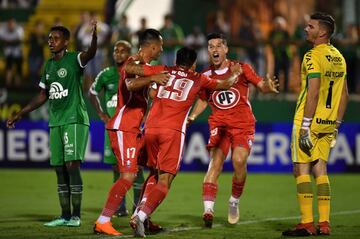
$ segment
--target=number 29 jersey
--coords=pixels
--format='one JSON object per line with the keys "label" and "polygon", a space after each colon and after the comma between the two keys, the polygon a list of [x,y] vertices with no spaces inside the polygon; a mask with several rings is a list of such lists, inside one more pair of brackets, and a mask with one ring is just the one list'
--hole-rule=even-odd
{"label": "number 29 jersey", "polygon": [[301,67],[301,92],[298,99],[295,112],[294,123],[295,125],[300,126],[302,122],[308,87],[308,81],[314,78],[320,78],[320,85],[318,102],[311,126],[311,131],[319,133],[332,133],[335,129],[338,110],[343,89],[344,82],[346,79],[346,63],[344,58],[338,50],[333,46],[329,44],[321,44],[316,46],[310,50],[304,55]]}
{"label": "number 29 jersey", "polygon": [[165,67],[165,69],[172,75],[166,85],[157,87],[156,96],[155,96],[145,124],[145,129],[150,128],[164,128],[177,130],[185,133],[187,116],[193,103],[196,99],[198,94],[201,89],[207,89],[214,90],[217,85],[217,80],[211,79],[204,75],[190,70],[183,70],[181,67],[176,66],[172,67]]}
{"label": "number 29 jersey", "polygon": [[[255,86],[263,79],[257,75],[250,65],[243,63],[238,63],[241,65],[243,72],[238,78],[238,82],[229,89],[220,91],[202,91],[200,94],[200,99],[207,100],[212,110],[212,112],[208,120],[211,128],[216,127],[245,128],[250,129],[255,127],[255,117],[254,117],[249,99],[249,84],[253,84]],[[227,78],[232,74],[229,67],[223,68],[225,69],[215,70],[212,65],[211,67],[203,71],[204,74],[214,79],[223,80]]]}

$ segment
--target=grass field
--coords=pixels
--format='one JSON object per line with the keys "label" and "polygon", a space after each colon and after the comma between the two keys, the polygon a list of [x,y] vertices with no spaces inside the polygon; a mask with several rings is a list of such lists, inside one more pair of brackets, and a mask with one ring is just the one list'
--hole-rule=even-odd
{"label": "grass field", "polygon": [[[213,229],[203,229],[201,215],[202,214],[201,185],[203,173],[179,173],[168,196],[152,217],[153,221],[159,223],[166,228],[166,232],[148,237],[153,238],[257,238],[280,238],[281,231],[291,227],[298,222],[298,207],[296,201],[294,180],[290,174],[249,174],[246,188],[240,203],[241,220],[236,226],[227,225],[227,202],[230,191],[231,174],[222,174],[219,184],[219,191],[215,208],[215,220]],[[55,173],[50,170],[22,170],[0,169],[0,238],[31,238],[35,239],[44,238],[59,238],[64,239],[71,238],[115,238],[132,237],[132,232],[128,226],[128,218],[117,218],[113,220],[115,227],[125,234],[125,236],[115,237],[110,237],[103,235],[96,235],[92,233],[93,224],[100,213],[110,186],[112,176],[110,171],[83,171],[84,190],[82,212],[82,226],[78,228],[46,228],[42,224],[60,213],[56,189],[56,182]],[[335,174],[330,176],[332,187],[332,235],[328,238],[360,238],[360,174]],[[128,203],[132,200],[128,196]]]}

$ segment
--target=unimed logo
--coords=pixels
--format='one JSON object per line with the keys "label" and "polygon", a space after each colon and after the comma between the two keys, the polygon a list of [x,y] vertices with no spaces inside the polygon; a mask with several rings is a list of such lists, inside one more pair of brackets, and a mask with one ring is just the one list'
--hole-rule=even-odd
{"label": "unimed logo", "polygon": [[61,84],[57,82],[53,82],[52,84],[51,82],[49,93],[49,99],[60,99],[64,97],[67,97],[68,93],[68,90],[66,89],[64,90],[62,85]]}

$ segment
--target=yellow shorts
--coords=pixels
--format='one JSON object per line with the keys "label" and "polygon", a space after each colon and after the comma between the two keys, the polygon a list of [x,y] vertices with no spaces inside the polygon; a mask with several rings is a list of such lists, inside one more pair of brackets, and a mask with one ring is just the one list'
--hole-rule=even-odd
{"label": "yellow shorts", "polygon": [[294,125],[293,127],[292,134],[291,147],[292,161],[295,163],[309,163],[319,159],[321,159],[327,162],[330,151],[330,144],[333,138],[333,133],[315,133],[311,132],[311,140],[313,144],[313,148],[311,150],[311,156],[309,156],[300,149],[299,144],[299,138],[300,126]]}

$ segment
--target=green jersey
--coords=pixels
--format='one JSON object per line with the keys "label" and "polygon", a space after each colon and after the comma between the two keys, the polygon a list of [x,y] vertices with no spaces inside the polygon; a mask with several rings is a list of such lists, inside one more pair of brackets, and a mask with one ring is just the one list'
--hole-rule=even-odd
{"label": "green jersey", "polygon": [[90,92],[95,95],[98,95],[103,89],[104,91],[104,98],[106,106],[106,110],[109,115],[109,116],[113,116],[116,110],[117,102],[117,94],[119,78],[119,73],[117,68],[113,66],[104,69],[99,73],[95,79],[95,80],[90,89]]}
{"label": "green jersey", "polygon": [[44,69],[39,86],[42,88],[47,90],[49,97],[49,127],[59,126],[74,123],[89,125],[89,120],[85,103],[83,98],[82,85],[83,66],[81,66],[80,59],[80,53],[74,52],[66,52],[60,60],[55,60],[52,58],[46,61]]}

